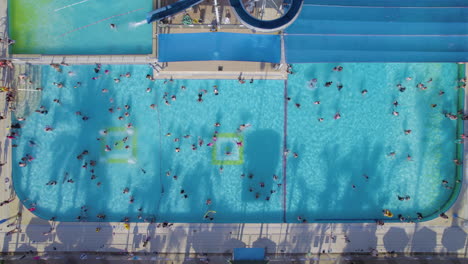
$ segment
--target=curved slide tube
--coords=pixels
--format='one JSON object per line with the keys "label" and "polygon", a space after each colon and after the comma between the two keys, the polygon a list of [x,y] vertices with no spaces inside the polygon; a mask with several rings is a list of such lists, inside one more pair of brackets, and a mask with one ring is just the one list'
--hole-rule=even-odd
{"label": "curved slide tube", "polygon": [[[240,21],[249,28],[258,31],[263,31],[263,32],[280,30],[289,25],[296,19],[303,5],[303,0],[292,0],[288,11],[280,18],[273,20],[262,20],[255,18],[248,13],[243,6],[242,0],[229,0],[231,5]],[[173,4],[155,10],[147,14],[147,23],[150,23],[178,13],[184,10],[202,2],[202,0],[181,0]]]}
{"label": "curved slide tube", "polygon": [[271,20],[262,20],[255,18],[248,13],[245,9],[242,3],[242,0],[229,0],[230,4],[234,9],[237,16],[241,21],[245,25],[251,29],[258,31],[263,31],[263,32],[280,30],[290,25],[296,19],[300,12],[303,4],[303,0],[292,0],[291,5],[286,13],[281,17],[277,19]]}

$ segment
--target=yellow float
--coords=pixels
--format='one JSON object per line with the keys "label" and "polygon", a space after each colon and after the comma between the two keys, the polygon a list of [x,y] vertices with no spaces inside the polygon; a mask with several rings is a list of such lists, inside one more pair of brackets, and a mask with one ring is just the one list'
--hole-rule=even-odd
{"label": "yellow float", "polygon": [[393,214],[390,210],[386,209],[384,210],[383,211],[383,215],[387,217],[393,217]]}

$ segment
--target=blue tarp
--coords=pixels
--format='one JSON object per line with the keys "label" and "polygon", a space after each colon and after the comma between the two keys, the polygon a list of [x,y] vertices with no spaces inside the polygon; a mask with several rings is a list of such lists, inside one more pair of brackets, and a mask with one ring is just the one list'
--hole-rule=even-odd
{"label": "blue tarp", "polygon": [[275,63],[279,63],[281,58],[281,53],[280,51],[281,43],[279,35],[247,34],[234,33],[215,32],[211,33],[163,34],[159,34],[158,43],[158,60],[162,62],[187,61],[205,61],[214,60],[237,61],[251,61]]}
{"label": "blue tarp", "polygon": [[263,248],[234,248],[233,257],[234,260],[264,260],[265,258],[265,249]]}

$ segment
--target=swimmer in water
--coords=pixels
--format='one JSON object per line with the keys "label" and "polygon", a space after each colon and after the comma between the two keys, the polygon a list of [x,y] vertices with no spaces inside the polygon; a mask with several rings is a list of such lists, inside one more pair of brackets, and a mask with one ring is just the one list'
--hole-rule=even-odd
{"label": "swimmer in water", "polygon": [[312,79],[308,82],[308,86],[311,88],[316,88],[317,86],[317,82],[319,81],[315,78],[313,79]]}
{"label": "swimmer in water", "polygon": [[239,126],[239,130],[242,131],[248,127],[252,126],[249,124],[242,124]]}
{"label": "swimmer in water", "polygon": [[341,117],[340,113],[338,112],[337,112],[334,117],[335,120],[342,118]]}

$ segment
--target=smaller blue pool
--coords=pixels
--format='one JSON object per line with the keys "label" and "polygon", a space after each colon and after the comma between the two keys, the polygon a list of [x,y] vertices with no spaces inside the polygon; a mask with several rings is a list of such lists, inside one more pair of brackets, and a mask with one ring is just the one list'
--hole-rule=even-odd
{"label": "smaller blue pool", "polygon": [[262,62],[279,63],[281,58],[281,44],[279,35],[248,34],[216,32],[217,33],[199,33],[177,34],[159,34],[159,45],[158,49],[159,61],[163,62],[176,61],[201,61],[216,60],[239,61],[253,61]]}
{"label": "smaller blue pool", "polygon": [[10,37],[16,41],[12,46],[14,54],[54,54],[67,55],[74,54],[78,55],[85,54],[152,54],[152,26],[147,24],[145,20],[146,13],[152,9],[153,0],[122,0],[118,1],[76,0],[58,0],[54,1],[44,0],[15,0],[8,3]]}

